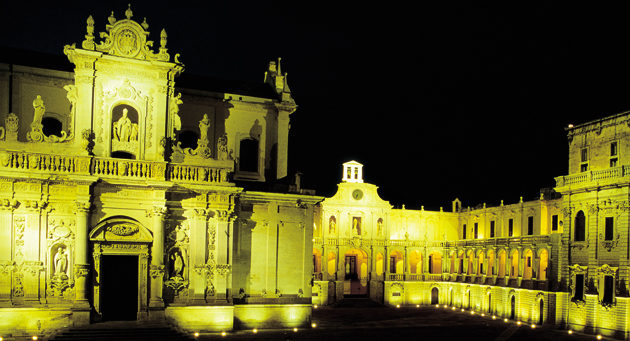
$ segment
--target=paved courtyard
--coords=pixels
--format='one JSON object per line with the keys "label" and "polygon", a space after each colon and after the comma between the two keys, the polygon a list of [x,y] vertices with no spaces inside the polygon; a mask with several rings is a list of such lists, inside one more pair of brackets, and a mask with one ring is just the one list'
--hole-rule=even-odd
{"label": "paved courtyard", "polygon": [[[597,340],[596,336],[577,333],[570,334],[565,330],[558,330],[554,328],[537,326],[533,329],[528,325],[517,325],[515,321],[504,322],[501,318],[494,320],[489,316],[471,315],[469,311],[463,311],[423,306],[419,308],[319,308],[313,310],[313,322],[317,326],[309,329],[300,329],[296,332],[289,330],[261,330],[256,333],[250,330],[233,332],[223,336],[216,334],[200,335],[199,340],[342,340],[346,341],[357,340],[378,340],[393,341],[393,339],[428,340],[538,340]],[[602,340],[614,340],[604,336]]]}

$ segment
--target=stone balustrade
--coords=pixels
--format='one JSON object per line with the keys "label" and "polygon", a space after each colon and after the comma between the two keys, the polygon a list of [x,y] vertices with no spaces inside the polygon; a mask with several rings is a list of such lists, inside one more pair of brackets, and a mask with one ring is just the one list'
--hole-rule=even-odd
{"label": "stone balustrade", "polygon": [[446,247],[450,248],[461,247],[476,247],[499,246],[513,246],[550,243],[551,239],[550,235],[541,235],[537,236],[527,236],[504,238],[491,238],[479,239],[461,240],[441,242],[430,242],[414,240],[393,240],[373,239],[351,238],[324,238],[318,237],[314,238],[313,245],[338,246],[343,246],[358,247],[362,246],[369,247],[377,246],[390,247],[394,246],[403,247]]}
{"label": "stone balustrade", "polygon": [[583,172],[576,174],[561,176],[555,178],[556,182],[556,187],[559,187],[595,181],[611,180],[619,178],[626,177],[630,176],[630,165],[623,165],[621,166],[613,167],[600,170],[596,170]]}
{"label": "stone balustrade", "polygon": [[229,183],[228,173],[232,170],[227,167],[214,167],[174,164],[161,161],[152,161],[134,160],[88,156],[77,156],[55,155],[16,151],[1,150],[0,155],[0,170],[11,170],[22,171],[27,170],[36,174],[40,172],[45,175],[56,174],[92,175],[105,178],[148,180],[182,182],[197,184],[225,184]]}

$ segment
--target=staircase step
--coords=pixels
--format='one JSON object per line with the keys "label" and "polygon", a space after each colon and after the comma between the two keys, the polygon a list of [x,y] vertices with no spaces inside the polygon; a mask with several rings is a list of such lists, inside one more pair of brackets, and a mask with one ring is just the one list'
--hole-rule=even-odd
{"label": "staircase step", "polygon": [[118,325],[114,324],[110,324],[105,328],[100,328],[94,325],[78,328],[71,328],[53,336],[49,340],[61,341],[82,340],[88,341],[115,340],[146,340],[167,341],[190,340],[195,340],[190,336],[179,332],[167,326],[141,326],[127,323]]}

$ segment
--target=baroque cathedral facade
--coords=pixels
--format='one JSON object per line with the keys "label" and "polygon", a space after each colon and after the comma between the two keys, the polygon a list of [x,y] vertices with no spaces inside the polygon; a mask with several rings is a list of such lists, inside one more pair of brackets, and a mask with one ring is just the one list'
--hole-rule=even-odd
{"label": "baroque cathedral facade", "polygon": [[234,182],[258,182],[286,177],[289,117],[297,109],[279,63],[271,62],[262,84],[219,84],[196,79],[175,83],[185,66],[168,52],[166,31],[162,30],[153,50],[146,21],[136,22],[130,7],[122,19],[111,15],[100,23],[105,29],[99,42],[95,20],[89,16],[84,42],[65,46],[63,51],[74,70],[56,70],[20,61],[0,64],[0,268],[0,333],[33,333],[109,320],[166,321],[185,330],[230,330],[234,328],[295,327],[311,324],[311,244],[314,206],[321,198],[298,194],[245,191]]}
{"label": "baroque cathedral facade", "polygon": [[337,194],[329,198],[308,195],[298,189],[281,193],[244,190],[243,184],[286,178],[289,120],[296,107],[279,62],[270,62],[263,84],[250,84],[210,82],[184,74],[184,65],[168,51],[166,31],[162,31],[155,46],[149,39],[148,23],[135,21],[129,8],[123,18],[108,17],[99,41],[94,19],[88,18],[84,42],[64,46],[67,70],[21,60],[0,63],[0,334],[45,333],[55,329],[117,319],[166,322],[188,331],[222,331],[231,329],[300,327],[309,325],[312,305],[328,305],[348,297],[365,297],[389,306],[439,305],[489,313],[500,317],[629,339],[630,335],[628,296],[630,162],[624,158],[630,147],[630,112],[567,128],[570,146],[568,174],[557,177],[555,189],[541,191],[540,199],[492,206],[465,207],[456,199],[448,211],[396,209],[378,196],[377,186],[363,182],[363,165],[353,161],[344,164]]}

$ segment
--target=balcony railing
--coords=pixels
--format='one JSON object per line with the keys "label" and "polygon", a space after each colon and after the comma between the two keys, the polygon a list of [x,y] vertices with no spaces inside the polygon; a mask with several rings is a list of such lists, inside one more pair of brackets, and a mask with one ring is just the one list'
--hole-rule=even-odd
{"label": "balcony railing", "polygon": [[0,169],[27,170],[31,173],[92,175],[104,178],[116,178],[120,179],[170,181],[177,182],[185,182],[201,184],[205,183],[220,184],[229,182],[228,173],[232,170],[228,165],[219,167],[175,164],[159,161],[134,160],[88,156],[68,156],[4,150],[0,152]]}
{"label": "balcony railing", "polygon": [[609,180],[624,177],[630,176],[630,166],[626,165],[621,166],[608,168],[600,170],[589,171],[571,175],[561,176],[555,178],[556,182],[556,187],[559,187],[588,182],[591,181],[596,181]]}

